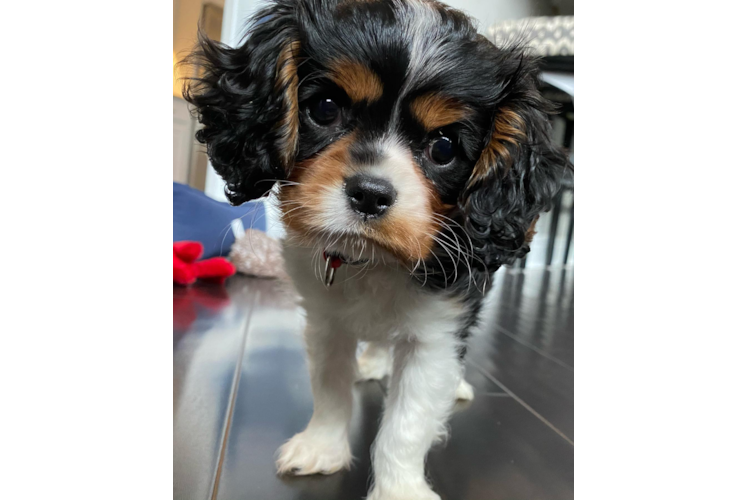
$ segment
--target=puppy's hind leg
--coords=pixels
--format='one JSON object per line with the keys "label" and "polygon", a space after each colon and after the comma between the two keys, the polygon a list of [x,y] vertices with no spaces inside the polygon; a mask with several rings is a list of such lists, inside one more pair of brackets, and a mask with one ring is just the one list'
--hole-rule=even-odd
{"label": "puppy's hind leg", "polygon": [[463,377],[460,381],[457,388],[456,393],[456,400],[461,401],[472,401],[474,398],[474,389]]}
{"label": "puppy's hind leg", "polygon": [[[367,342],[364,350],[358,358],[358,371],[357,382],[372,380],[382,380],[383,378],[392,374],[392,358],[388,344],[381,342]],[[474,398],[474,388],[462,377],[456,389],[455,399],[459,401],[472,401]]]}
{"label": "puppy's hind leg", "polygon": [[368,342],[364,351],[358,358],[358,381],[375,380],[381,380],[386,376],[391,374],[392,365],[392,361],[388,344],[383,342]]}

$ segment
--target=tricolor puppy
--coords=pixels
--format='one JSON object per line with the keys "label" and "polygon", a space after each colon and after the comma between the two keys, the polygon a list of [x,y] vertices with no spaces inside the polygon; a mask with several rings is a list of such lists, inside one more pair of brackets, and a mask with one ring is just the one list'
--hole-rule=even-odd
{"label": "tricolor puppy", "polygon": [[[548,105],[537,90],[537,61],[518,46],[497,47],[478,33],[467,16],[438,2],[426,0],[276,0],[253,17],[243,43],[235,49],[202,38],[192,59],[202,66],[201,77],[190,82],[184,96],[195,105],[204,128],[197,133],[218,173],[226,180],[228,199],[237,204],[263,196],[275,186],[288,236],[284,244],[286,265],[307,310],[306,338],[315,408],[309,426],[281,447],[276,465],[282,474],[331,474],[352,464],[347,432],[352,409],[352,386],[357,377],[376,378],[391,374],[384,414],[373,449],[374,482],[368,498],[394,500],[438,499],[425,478],[424,461],[431,444],[446,435],[446,421],[456,396],[472,398],[472,389],[461,380],[467,333],[474,323],[494,270],[527,254],[537,216],[548,208],[564,170],[569,168],[565,155],[549,141]],[[370,342],[358,369],[356,350],[358,340]]]}

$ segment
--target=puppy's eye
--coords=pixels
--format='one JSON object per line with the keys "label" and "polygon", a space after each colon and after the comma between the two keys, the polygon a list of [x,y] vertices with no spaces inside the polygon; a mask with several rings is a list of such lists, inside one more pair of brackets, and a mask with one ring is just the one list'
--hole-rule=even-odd
{"label": "puppy's eye", "polygon": [[309,112],[312,119],[318,124],[324,126],[330,126],[335,124],[340,121],[341,113],[340,107],[338,105],[335,101],[329,98],[322,98],[312,103],[309,108]]}
{"label": "puppy's eye", "polygon": [[441,165],[445,165],[451,162],[456,155],[455,148],[452,139],[446,136],[441,136],[432,140],[427,150],[427,154],[430,160],[436,164]]}

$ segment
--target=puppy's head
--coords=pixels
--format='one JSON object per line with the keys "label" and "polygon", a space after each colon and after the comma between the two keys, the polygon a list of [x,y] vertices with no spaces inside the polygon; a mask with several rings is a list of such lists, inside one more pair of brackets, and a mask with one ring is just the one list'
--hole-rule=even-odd
{"label": "puppy's head", "polygon": [[279,180],[283,218],[291,236],[303,243],[355,256],[381,253],[408,265],[451,260],[456,274],[460,265],[492,270],[525,254],[537,215],[548,207],[567,162],[565,156],[549,141],[548,104],[537,91],[537,62],[517,47],[497,47],[478,34],[466,15],[431,0],[277,0],[253,18],[245,41],[235,49],[202,38],[195,54],[204,74],[186,88],[185,98],[196,106],[203,128],[196,137],[206,145],[213,165],[226,181],[228,198],[236,204],[261,196]]}

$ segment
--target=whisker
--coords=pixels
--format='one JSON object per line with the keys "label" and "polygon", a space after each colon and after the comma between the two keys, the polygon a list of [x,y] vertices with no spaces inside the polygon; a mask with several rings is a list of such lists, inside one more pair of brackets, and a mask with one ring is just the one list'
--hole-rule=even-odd
{"label": "whisker", "polygon": [[[458,274],[458,267],[457,263],[459,260],[459,256],[456,262],[451,252],[445,247],[443,242],[436,236],[432,236],[432,239],[444,249],[452,261],[454,268],[454,273],[453,284],[456,283],[457,278]],[[445,272],[445,283],[449,280]],[[434,253],[434,257],[438,260],[438,259]]]}
{"label": "whisker", "polygon": [[[456,227],[462,229],[462,226],[453,219],[449,217],[442,214],[436,213],[434,215],[441,217],[447,221],[447,222],[451,222]],[[472,242],[468,237],[466,242],[470,245],[471,250],[471,254],[475,255],[474,254],[474,248]]]}
{"label": "whisker", "polygon": [[[457,254],[458,262],[463,256],[467,266],[470,266],[467,253],[463,250],[459,243],[458,239],[451,239],[448,234],[441,232],[438,234],[442,236],[447,239],[442,241],[452,249],[456,250]],[[443,226],[451,231],[451,228],[443,224],[439,221],[433,220]],[[455,237],[457,236],[455,233]],[[451,244],[454,243],[454,245]]]}
{"label": "whisker", "polygon": [[[459,245],[459,241],[465,242],[465,240],[457,235],[451,226],[444,221],[440,221],[433,219],[432,220],[438,223],[442,227],[446,228],[451,232],[455,239],[455,242]],[[442,217],[448,221],[452,222],[457,228],[462,229],[460,225],[457,222],[450,218],[442,215],[443,214],[434,213],[433,215]],[[474,251],[471,240],[468,238],[467,242],[471,248],[471,259],[474,254]]]}
{"label": "whisker", "polygon": [[[363,273],[364,273],[364,277],[367,270],[368,265],[368,261],[366,264],[362,265],[360,270],[354,275],[352,277],[348,277],[347,279],[343,281],[344,283],[350,280],[354,279]],[[363,276],[362,275],[359,279],[363,278]]]}
{"label": "whisker", "polygon": [[[428,268],[425,264],[425,259],[423,268],[424,272],[424,281],[422,285],[423,288],[426,284],[428,279]],[[419,246],[419,250],[422,250],[422,244],[415,238],[413,238]],[[423,254],[421,253],[423,252],[419,251],[419,255]],[[421,257],[418,258],[421,259]]]}
{"label": "whisker", "polygon": [[283,185],[301,185],[303,184],[293,181],[292,181],[285,179],[262,179],[255,182],[255,186],[260,183],[266,182],[270,182],[277,183]]}
{"label": "whisker", "polygon": [[[476,257],[474,247],[470,238],[467,238],[467,244],[470,246],[470,251],[469,260],[467,254],[465,254],[465,261],[467,265],[469,274],[468,278],[470,283],[471,282],[477,286],[479,286],[472,273],[472,266],[470,261],[478,261],[483,267],[487,275],[491,275],[485,263],[482,259]],[[458,228],[464,230],[455,220],[442,214],[434,213],[433,215],[440,217],[453,224]],[[439,225],[448,229],[453,233],[455,237],[464,242],[466,241],[466,240],[458,236],[450,226],[434,219],[431,219],[440,224]],[[485,291],[485,280],[483,288]],[[459,248],[459,242],[457,242],[458,246]],[[448,236],[445,233],[444,236]]]}
{"label": "whisker", "polygon": [[441,262],[430,248],[429,251],[434,257],[437,262],[441,266],[443,274],[445,281],[445,290],[446,290],[448,283],[448,278],[447,278],[445,269],[441,263]]}
{"label": "whisker", "polygon": [[[221,229],[221,233],[223,234],[219,248],[219,256],[223,256],[222,249],[223,251],[223,246],[231,228],[231,223],[232,225],[233,220],[239,219],[239,220],[243,219],[249,215],[253,215],[253,217],[256,217],[256,211],[254,206],[250,209],[243,215],[234,219]],[[250,226],[253,225],[254,219],[250,220]]]}

